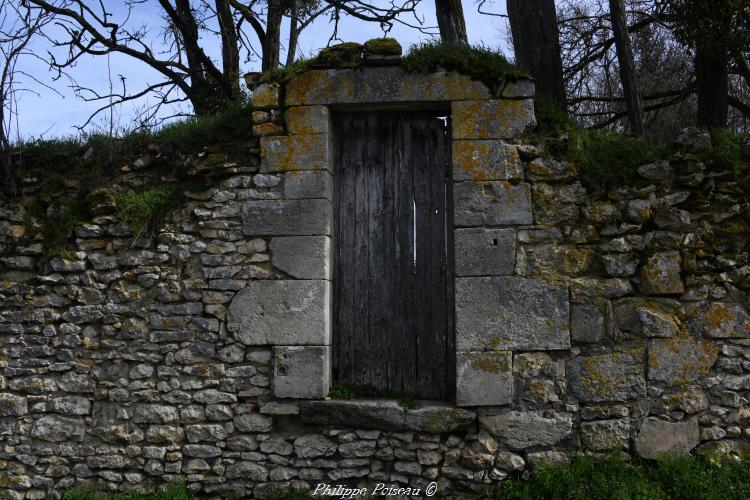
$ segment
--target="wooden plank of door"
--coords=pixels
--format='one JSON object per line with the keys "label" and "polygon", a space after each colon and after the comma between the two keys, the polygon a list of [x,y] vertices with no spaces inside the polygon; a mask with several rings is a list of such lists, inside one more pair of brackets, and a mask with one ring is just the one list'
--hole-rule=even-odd
{"label": "wooden plank of door", "polygon": [[[381,388],[405,390],[426,397],[446,399],[450,368],[446,364],[450,357],[444,350],[450,344],[445,292],[446,286],[445,178],[444,173],[447,138],[442,124],[432,117],[385,113],[368,113],[360,115],[337,115],[334,119],[334,131],[337,139],[334,201],[335,205],[334,324],[334,380],[368,384]],[[413,245],[415,229],[417,238],[416,264]],[[414,227],[414,215],[419,223]]]}

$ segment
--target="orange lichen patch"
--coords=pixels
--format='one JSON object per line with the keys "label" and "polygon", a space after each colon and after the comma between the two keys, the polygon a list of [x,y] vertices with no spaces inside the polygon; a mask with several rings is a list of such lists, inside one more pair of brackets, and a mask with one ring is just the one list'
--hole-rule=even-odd
{"label": "orange lichen patch", "polygon": [[329,133],[328,112],[327,108],[323,106],[295,106],[289,108],[286,113],[286,117],[287,127],[290,134],[322,134]]}
{"label": "orange lichen patch", "polygon": [[[512,340],[512,337],[508,334],[497,334],[482,342],[484,348],[490,351],[501,351],[505,350]],[[506,323],[510,320],[503,314],[499,314],[500,323]]]}
{"label": "orange lichen patch", "polygon": [[468,173],[475,182],[489,180],[493,180],[490,157],[490,144],[483,141],[453,141],[452,150],[452,157],[454,166]]}
{"label": "orange lichen patch", "polygon": [[264,84],[259,86],[253,91],[252,100],[252,104],[255,109],[261,108],[279,106],[279,86],[276,84]]}
{"label": "orange lichen patch", "polygon": [[714,331],[729,329],[731,334],[731,323],[735,318],[731,309],[728,305],[721,303],[711,303],[706,310],[706,323],[709,328]]}
{"label": "orange lichen patch", "polygon": [[252,126],[252,135],[257,136],[276,135],[284,133],[283,127],[277,124],[269,122],[265,122],[267,123],[256,124]]}
{"label": "orange lichen patch", "polygon": [[467,76],[452,72],[438,72],[430,74],[415,74],[401,73],[402,88],[400,92],[405,100],[430,100],[435,101],[440,100],[447,101],[473,99],[489,99],[491,95],[489,90],[483,83],[473,80]]}
{"label": "orange lichen patch", "polygon": [[327,168],[328,156],[328,142],[327,135],[321,134],[312,134],[308,135],[278,136],[267,136],[261,138],[261,167],[263,172],[274,172],[304,170],[319,170]]}
{"label": "orange lichen patch", "polygon": [[164,316],[161,320],[161,324],[163,329],[178,329],[184,327],[184,319],[176,317]]}
{"label": "orange lichen patch", "polygon": [[30,487],[30,479],[26,476],[22,476],[6,474],[2,474],[0,477],[0,487],[7,488],[15,489],[20,487],[24,487],[26,488]]}
{"label": "orange lichen patch", "polygon": [[533,124],[533,113],[528,102],[524,100],[468,100],[453,103],[453,139],[478,139],[511,138],[517,136],[527,127]]}
{"label": "orange lichen patch", "polygon": [[586,376],[582,378],[581,383],[584,388],[591,394],[603,396],[612,392],[613,387],[623,382],[618,378],[610,379],[601,368],[603,357],[599,356],[595,356],[586,359],[583,363],[584,372]]}
{"label": "orange lichen patch", "polygon": [[492,373],[506,373],[511,371],[511,356],[506,352],[482,352],[473,354],[469,365],[474,369]]}
{"label": "orange lichen patch", "polygon": [[715,362],[718,354],[718,349],[712,341],[696,341],[692,339],[678,338],[662,339],[652,341],[649,345],[648,359],[649,367],[649,378],[666,382],[671,385],[684,385],[697,378],[705,375]]}
{"label": "orange lichen patch", "polygon": [[23,238],[26,233],[24,226],[18,225],[8,225],[5,229],[5,235],[11,238],[18,239]]}
{"label": "orange lichen patch", "polygon": [[666,252],[651,256],[641,270],[641,288],[645,293],[654,294],[676,294],[684,292],[684,286],[681,280],[680,272],[681,266],[681,258],[678,252]]}
{"label": "orange lichen patch", "polygon": [[585,358],[581,363],[582,371],[580,378],[580,384],[589,394],[598,398],[605,399],[622,389],[628,387],[632,384],[631,375],[628,370],[618,369],[616,367],[624,367],[636,364],[636,360],[641,359],[643,351],[638,347],[626,348],[621,351],[615,351],[610,354],[598,355]]}
{"label": "orange lichen patch", "polygon": [[324,70],[316,70],[302,73],[291,79],[287,84],[285,90],[285,105],[295,105],[318,104],[323,102],[319,95],[321,91],[327,88],[331,85],[331,72]]}

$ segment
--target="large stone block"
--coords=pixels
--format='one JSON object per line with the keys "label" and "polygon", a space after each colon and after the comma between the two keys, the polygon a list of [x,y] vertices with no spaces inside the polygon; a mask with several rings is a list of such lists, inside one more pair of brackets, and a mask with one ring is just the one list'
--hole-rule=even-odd
{"label": "large stone block", "polygon": [[330,348],[326,346],[277,346],[273,348],[274,371],[272,387],[274,396],[280,398],[308,398],[312,399],[323,398],[328,395],[330,383]]}
{"label": "large stone block", "polygon": [[512,359],[511,353],[506,351],[474,351],[474,352],[457,352],[456,383],[456,404],[464,406],[492,406],[511,403],[513,390]]}
{"label": "large stone block", "polygon": [[480,416],[479,420],[480,426],[499,438],[509,449],[524,449],[536,446],[551,446],[563,440],[571,434],[573,421],[572,415],[567,413],[555,413],[547,414],[541,411],[511,411],[503,414]]}
{"label": "large stone block", "polygon": [[331,280],[330,259],[330,249],[331,239],[327,236],[292,236],[290,237],[276,237],[271,239],[270,248],[274,267],[297,279]]}
{"label": "large stone block", "polygon": [[333,200],[333,182],[331,174],[327,171],[321,170],[315,170],[311,171],[304,171],[286,172],[284,176],[283,195],[285,199],[307,199],[324,198],[329,200]]}
{"label": "large stone block", "polygon": [[680,294],[684,293],[684,287],[680,276],[681,266],[681,258],[679,253],[675,251],[657,253],[648,258],[640,273],[640,288],[642,292],[653,295],[666,294]]}
{"label": "large stone block", "polygon": [[342,427],[349,426],[355,421],[358,428],[374,429],[382,431],[404,431],[443,434],[465,428],[476,421],[476,414],[467,410],[450,406],[421,401],[416,402],[416,407],[405,409],[398,401],[378,399],[380,400],[339,400],[305,401],[300,404],[300,411],[303,422],[319,425]]}
{"label": "large stone block", "polygon": [[489,181],[480,183],[468,181],[454,183],[454,223],[456,227],[468,227],[518,224],[532,224],[531,195],[529,185],[525,183],[514,185],[504,182]]}
{"label": "large stone block", "polygon": [[516,245],[515,230],[511,229],[468,228],[468,229],[456,229],[454,238],[455,248],[455,268],[456,276],[489,276],[512,275],[515,267],[515,259]]}
{"label": "large stone block", "polygon": [[452,113],[453,139],[506,139],[518,137],[523,132],[535,126],[534,105],[532,99],[516,100],[502,99],[498,100],[472,100],[452,102]]}
{"label": "large stone block", "polygon": [[227,327],[238,341],[246,345],[330,345],[330,282],[315,280],[284,280],[266,281],[253,281],[237,294],[227,310]]}
{"label": "large stone block", "polygon": [[460,140],[452,142],[453,180],[458,181],[495,181],[523,179],[523,166],[516,146],[501,140]]}
{"label": "large stone block", "polygon": [[435,434],[442,434],[462,429],[475,422],[476,418],[476,414],[470,411],[438,403],[424,402],[420,402],[413,408],[407,409],[405,413],[404,430],[412,432],[419,432]]}
{"label": "large stone block", "polygon": [[323,199],[302,199],[300,200],[252,200],[244,203],[241,210],[243,234],[251,236],[320,235],[331,235],[331,201]]}
{"label": "large stone block", "polygon": [[587,402],[625,401],[642,397],[645,393],[645,384],[643,360],[644,349],[637,345],[636,347],[624,347],[620,350],[605,354],[589,356],[578,356],[569,361],[567,370],[569,385],[569,391],[581,401]]}
{"label": "large stone block", "polygon": [[568,286],[547,282],[515,277],[489,277],[485,278],[456,278],[456,342],[458,351],[491,350],[542,350],[565,349],[570,348]]}
{"label": "large stone block", "polygon": [[261,163],[260,168],[263,173],[312,170],[330,170],[330,136],[326,134],[307,134],[303,135],[271,136],[263,136],[260,141],[260,147]]}
{"label": "large stone block", "polygon": [[[353,70],[327,70],[309,71],[296,76],[285,87],[285,105],[292,106],[322,104],[343,104],[376,103],[419,101],[428,102],[491,98],[490,91],[483,83],[454,72],[441,72],[412,74],[399,67],[358,68]],[[527,93],[531,90],[525,85],[507,89],[509,93],[516,92]]]}
{"label": "large stone block", "polygon": [[287,128],[290,134],[328,134],[330,131],[330,116],[328,107],[324,106],[296,106],[288,108],[286,115]]}
{"label": "large stone block", "polygon": [[252,100],[253,109],[256,109],[279,106],[279,92],[280,88],[278,84],[264,84],[260,85],[253,91]]}
{"label": "large stone block", "polygon": [[744,307],[740,304],[725,302],[713,302],[699,308],[690,321],[691,330],[695,331],[698,334],[711,338],[745,338],[750,337],[750,317]]}
{"label": "large stone block", "polygon": [[650,341],[648,348],[648,379],[667,383],[669,385],[680,385],[706,376],[708,372],[715,362],[718,354],[718,348],[713,341],[705,340],[701,342],[688,337],[684,338],[658,339]]}
{"label": "large stone block", "polygon": [[678,456],[686,455],[699,444],[700,439],[698,422],[696,418],[679,422],[669,422],[653,417],[644,419],[639,432],[634,441],[636,452],[642,457],[648,459],[656,459],[665,455]]}

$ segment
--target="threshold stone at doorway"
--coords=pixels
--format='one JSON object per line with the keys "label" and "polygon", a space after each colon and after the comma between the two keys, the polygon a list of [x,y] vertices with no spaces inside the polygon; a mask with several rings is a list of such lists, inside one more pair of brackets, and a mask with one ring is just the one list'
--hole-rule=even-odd
{"label": "threshold stone at doorway", "polygon": [[364,399],[362,400],[312,400],[301,402],[300,411],[303,421],[311,424],[345,426],[355,425],[359,428],[364,428],[388,431],[407,431],[432,433],[436,434],[449,432],[466,427],[476,421],[476,414],[470,411],[441,403],[417,401],[415,408],[404,409],[397,401],[380,399]]}

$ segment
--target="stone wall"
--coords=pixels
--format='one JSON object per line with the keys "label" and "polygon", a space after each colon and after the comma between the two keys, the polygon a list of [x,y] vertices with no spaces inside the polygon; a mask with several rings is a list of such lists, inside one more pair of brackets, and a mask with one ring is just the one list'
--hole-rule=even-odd
{"label": "stone wall", "polygon": [[[734,457],[750,455],[750,361],[748,181],[701,163],[689,149],[701,146],[702,135],[685,135],[683,150],[662,161],[642,166],[632,185],[591,193],[582,186],[574,165],[545,158],[542,150],[519,136],[534,121],[528,82],[506,87],[507,95],[493,95],[481,84],[454,74],[406,76],[397,68],[377,68],[380,85],[368,84],[367,69],[303,73],[284,88],[267,85],[255,90],[253,122],[261,146],[200,191],[191,192],[152,237],[132,245],[133,235],[108,209],[77,228],[71,259],[45,257],[37,237],[25,234],[23,209],[9,203],[0,208],[0,492],[11,498],[34,498],[82,484],[109,490],[145,489],[184,477],[191,488],[206,495],[260,497],[271,487],[313,488],[318,484],[391,484],[425,488],[433,482],[440,492],[472,492],[544,460],[561,463],[577,453],[603,454],[621,448],[651,459],[665,452],[711,451]],[[408,408],[395,401],[334,401],[325,398],[329,389],[328,357],[330,268],[330,138],[321,129],[337,102],[405,102],[429,100],[452,103],[456,258],[457,408],[449,402],[419,402]]]}

